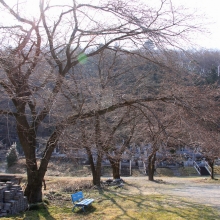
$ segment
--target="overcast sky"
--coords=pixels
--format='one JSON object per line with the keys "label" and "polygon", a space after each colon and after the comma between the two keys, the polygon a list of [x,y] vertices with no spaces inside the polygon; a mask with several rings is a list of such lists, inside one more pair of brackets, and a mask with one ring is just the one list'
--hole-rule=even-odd
{"label": "overcast sky", "polygon": [[205,15],[206,17],[206,22],[211,24],[207,25],[206,26],[207,32],[211,32],[208,35],[208,33],[203,36],[202,35],[198,36],[197,43],[204,47],[211,48],[215,48],[220,49],[220,0],[172,0],[176,3],[184,5],[193,9],[195,9],[200,13]]}
{"label": "overcast sky", "polygon": [[[205,26],[206,30],[206,34],[202,33],[196,35],[194,40],[194,44],[198,46],[199,45],[203,47],[215,49],[215,48],[220,49],[220,0],[167,0],[167,2],[171,1],[173,5],[177,4],[178,5],[182,5],[187,8],[190,8],[193,12],[193,10],[197,10],[197,13],[205,15],[205,16],[201,16],[204,18],[206,16],[206,20],[204,20],[204,24],[205,23],[209,23],[210,24]],[[27,1],[30,5],[29,9],[30,7],[29,13],[34,13],[34,12],[38,7],[38,0],[29,0]],[[152,6],[152,4],[156,5],[156,3],[158,3],[163,0],[139,0],[144,2],[145,3],[149,2]],[[77,0],[77,2],[82,3],[89,2],[87,1],[96,2],[100,1],[98,0]],[[62,0],[62,3],[65,4],[65,2],[68,2],[72,0]],[[59,2],[61,1],[55,0],[50,0],[51,3],[55,2]],[[10,3],[18,1],[16,0],[10,0]],[[20,2],[24,2],[26,0],[20,0]],[[202,22],[203,24],[203,21],[200,17],[200,22]]]}

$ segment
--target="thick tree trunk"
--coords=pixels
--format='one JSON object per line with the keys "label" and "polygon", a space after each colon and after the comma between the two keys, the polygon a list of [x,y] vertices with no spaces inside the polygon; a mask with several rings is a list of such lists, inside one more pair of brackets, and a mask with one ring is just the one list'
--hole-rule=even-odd
{"label": "thick tree trunk", "polygon": [[211,166],[211,179],[215,179],[214,176],[214,166]]}
{"label": "thick tree trunk", "polygon": [[27,197],[29,203],[35,203],[42,202],[42,183],[43,179],[39,177],[38,172],[38,171],[34,172],[28,172],[28,183],[24,193]]}
{"label": "thick tree trunk", "polygon": [[120,169],[118,161],[116,164],[114,164],[112,168],[113,168],[113,178],[116,179],[120,179]]}
{"label": "thick tree trunk", "polygon": [[100,120],[98,113],[96,116],[95,114],[95,141],[97,152],[97,160],[95,170],[95,176],[93,178],[93,183],[98,187],[102,186],[101,185],[101,169],[102,157],[103,153],[102,152],[103,148],[101,139],[101,135]]}
{"label": "thick tree trunk", "polygon": [[113,173],[113,179],[120,179],[120,161],[114,160],[110,160],[111,165]]}
{"label": "thick tree trunk", "polygon": [[24,194],[27,198],[29,203],[33,203],[42,202],[42,178],[39,178],[39,174],[37,164],[35,151],[36,147],[36,136],[34,130],[30,128],[28,124],[24,115],[25,114],[21,114],[16,118],[17,120],[17,131],[19,138],[21,144],[25,154],[27,171],[27,185]]}
{"label": "thick tree trunk", "polygon": [[102,155],[98,155],[96,164],[94,163],[92,153],[90,149],[88,148],[86,148],[88,157],[89,159],[90,167],[92,172],[93,180],[93,185],[95,185],[99,187],[100,187],[101,183],[101,169]]}
{"label": "thick tree trunk", "polygon": [[211,176],[210,174],[211,179],[214,179],[214,160],[210,160],[208,161],[210,168],[211,166]]}
{"label": "thick tree trunk", "polygon": [[[25,129],[25,126],[20,123],[17,127],[19,138],[20,141],[25,153],[27,170],[27,180],[28,182],[24,193],[27,198],[29,203],[35,203],[42,202],[42,182],[46,173],[49,160],[58,140],[60,132],[59,129],[56,129],[48,140],[39,168],[38,167],[37,163],[35,149],[36,151],[36,138],[35,134],[34,129],[28,128],[30,129]],[[59,128],[62,129],[62,127]]]}
{"label": "thick tree trunk", "polygon": [[148,159],[148,180],[150,181],[154,181],[155,164],[156,158],[156,153],[154,153],[150,155]]}
{"label": "thick tree trunk", "polygon": [[101,165],[102,161],[102,155],[98,155],[96,166],[96,174],[94,183],[96,183],[94,185],[98,186],[96,187],[101,187],[101,169],[102,165],[101,167],[102,163]]}
{"label": "thick tree trunk", "polygon": [[90,149],[88,148],[86,148],[87,153],[89,161],[90,167],[92,172],[93,180],[93,185],[96,185],[96,170],[95,165],[93,159],[92,153]]}

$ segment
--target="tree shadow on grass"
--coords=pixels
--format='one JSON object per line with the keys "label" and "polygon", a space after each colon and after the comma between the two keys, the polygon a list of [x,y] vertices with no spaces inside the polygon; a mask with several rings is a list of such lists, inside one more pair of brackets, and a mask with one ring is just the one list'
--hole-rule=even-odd
{"label": "tree shadow on grass", "polygon": [[37,220],[42,219],[43,216],[45,218],[43,219],[52,220],[56,220],[52,215],[51,217],[50,211],[49,213],[48,208],[46,204],[42,203],[36,203],[38,204],[34,204],[30,205],[29,209],[26,211],[14,216],[10,216],[13,217],[15,218],[13,219],[17,219],[17,217],[22,217],[22,219],[33,220]]}
{"label": "tree shadow on grass", "polygon": [[76,215],[81,215],[86,216],[96,211],[96,208],[91,204],[90,206],[86,207],[85,206],[85,210],[84,212],[82,208],[75,207],[73,211],[73,213],[78,214]]}
{"label": "tree shadow on grass", "polygon": [[[117,215],[117,219],[120,219],[121,217],[125,217],[125,216],[132,220],[133,220],[137,219],[132,216],[128,214],[128,210],[123,207],[119,201],[116,200],[121,200],[125,199],[120,195],[120,192],[118,195],[118,192],[116,192],[113,190],[118,188],[116,187],[112,187],[110,188],[106,188],[105,190],[101,189],[99,190],[99,194],[101,194],[103,198],[98,202],[103,202],[104,200],[111,201],[111,203],[119,208],[122,212],[122,213],[123,214]],[[114,198],[115,195],[116,198]],[[117,195],[115,194],[117,193]],[[112,196],[113,194],[114,196]]]}
{"label": "tree shadow on grass", "polygon": [[[152,205],[148,203],[148,208],[153,207],[151,208],[156,208],[157,212],[172,214],[178,217],[180,217],[184,219],[195,219],[205,219],[203,220],[218,219],[215,217],[219,216],[218,211],[214,208],[191,201],[189,201],[185,198],[181,198],[177,196],[167,196],[161,195],[152,202],[151,201]],[[161,200],[160,197],[164,199]]]}
{"label": "tree shadow on grass", "polygon": [[[144,217],[147,219],[149,218],[158,219],[157,217],[163,216],[170,215],[176,218],[191,219],[207,219],[207,220],[212,219],[218,219],[217,216],[219,216],[217,210],[208,206],[196,203],[197,202],[190,201],[185,198],[180,197],[176,196],[172,196],[163,194],[154,194],[144,195],[139,188],[139,193],[132,194],[128,195],[126,191],[122,190],[116,190],[112,187],[104,190],[100,190],[99,192],[102,196],[99,202],[101,203],[108,200],[110,202],[107,206],[117,206],[118,209],[121,210],[122,214],[118,214],[115,219],[125,218],[134,219],[138,219],[134,217],[129,213],[136,212],[142,212]],[[126,183],[127,186],[136,187],[138,191],[138,185],[131,183]],[[160,181],[154,183],[165,184],[171,184],[169,183],[165,183]]]}

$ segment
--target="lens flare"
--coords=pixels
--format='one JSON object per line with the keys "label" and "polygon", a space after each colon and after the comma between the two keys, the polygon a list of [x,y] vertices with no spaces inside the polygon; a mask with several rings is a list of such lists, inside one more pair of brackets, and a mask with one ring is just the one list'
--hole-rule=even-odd
{"label": "lens flare", "polygon": [[82,53],[80,55],[79,54],[77,58],[79,62],[79,63],[84,64],[86,63],[87,59],[87,58],[86,54]]}

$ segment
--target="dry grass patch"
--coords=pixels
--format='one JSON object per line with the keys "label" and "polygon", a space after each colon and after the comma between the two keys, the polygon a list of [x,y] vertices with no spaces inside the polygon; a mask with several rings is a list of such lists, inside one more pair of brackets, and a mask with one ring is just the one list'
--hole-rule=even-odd
{"label": "dry grass patch", "polygon": [[[47,171],[47,175],[50,176],[72,176],[79,177],[83,176],[88,177],[86,176],[91,176],[91,172],[90,167],[85,165],[81,165],[77,164],[74,160],[65,158],[58,158],[54,159],[51,159],[51,160],[48,165]],[[21,158],[12,166],[8,168],[7,167],[5,163],[5,170],[7,173],[20,174],[26,174],[26,168],[25,159],[23,158]],[[38,165],[40,163],[40,159],[38,159],[37,161]]]}
{"label": "dry grass patch", "polygon": [[[164,188],[172,186],[172,187],[176,186],[163,181],[153,182],[154,183],[144,180],[126,180],[125,186],[122,188],[117,188],[114,186],[107,187],[101,190],[94,189],[91,184],[91,179],[85,178],[76,179],[68,177],[62,177],[58,178],[54,177],[48,177],[47,181],[48,189],[44,193],[45,203],[39,205],[38,209],[31,210],[16,216],[7,217],[1,219],[14,219],[18,220],[22,219],[35,220],[53,220],[58,219],[67,220],[98,219],[103,220],[134,219],[143,220],[147,219],[156,220],[177,220],[194,219],[213,220],[219,218],[219,213],[214,209],[205,205],[201,205],[176,196],[163,195],[154,193],[150,193],[155,186]],[[76,208],[74,212],[72,212],[73,205],[69,196],[77,190],[83,190],[86,197],[90,197],[95,199],[95,202],[88,208],[87,208],[85,213],[81,210]]]}

